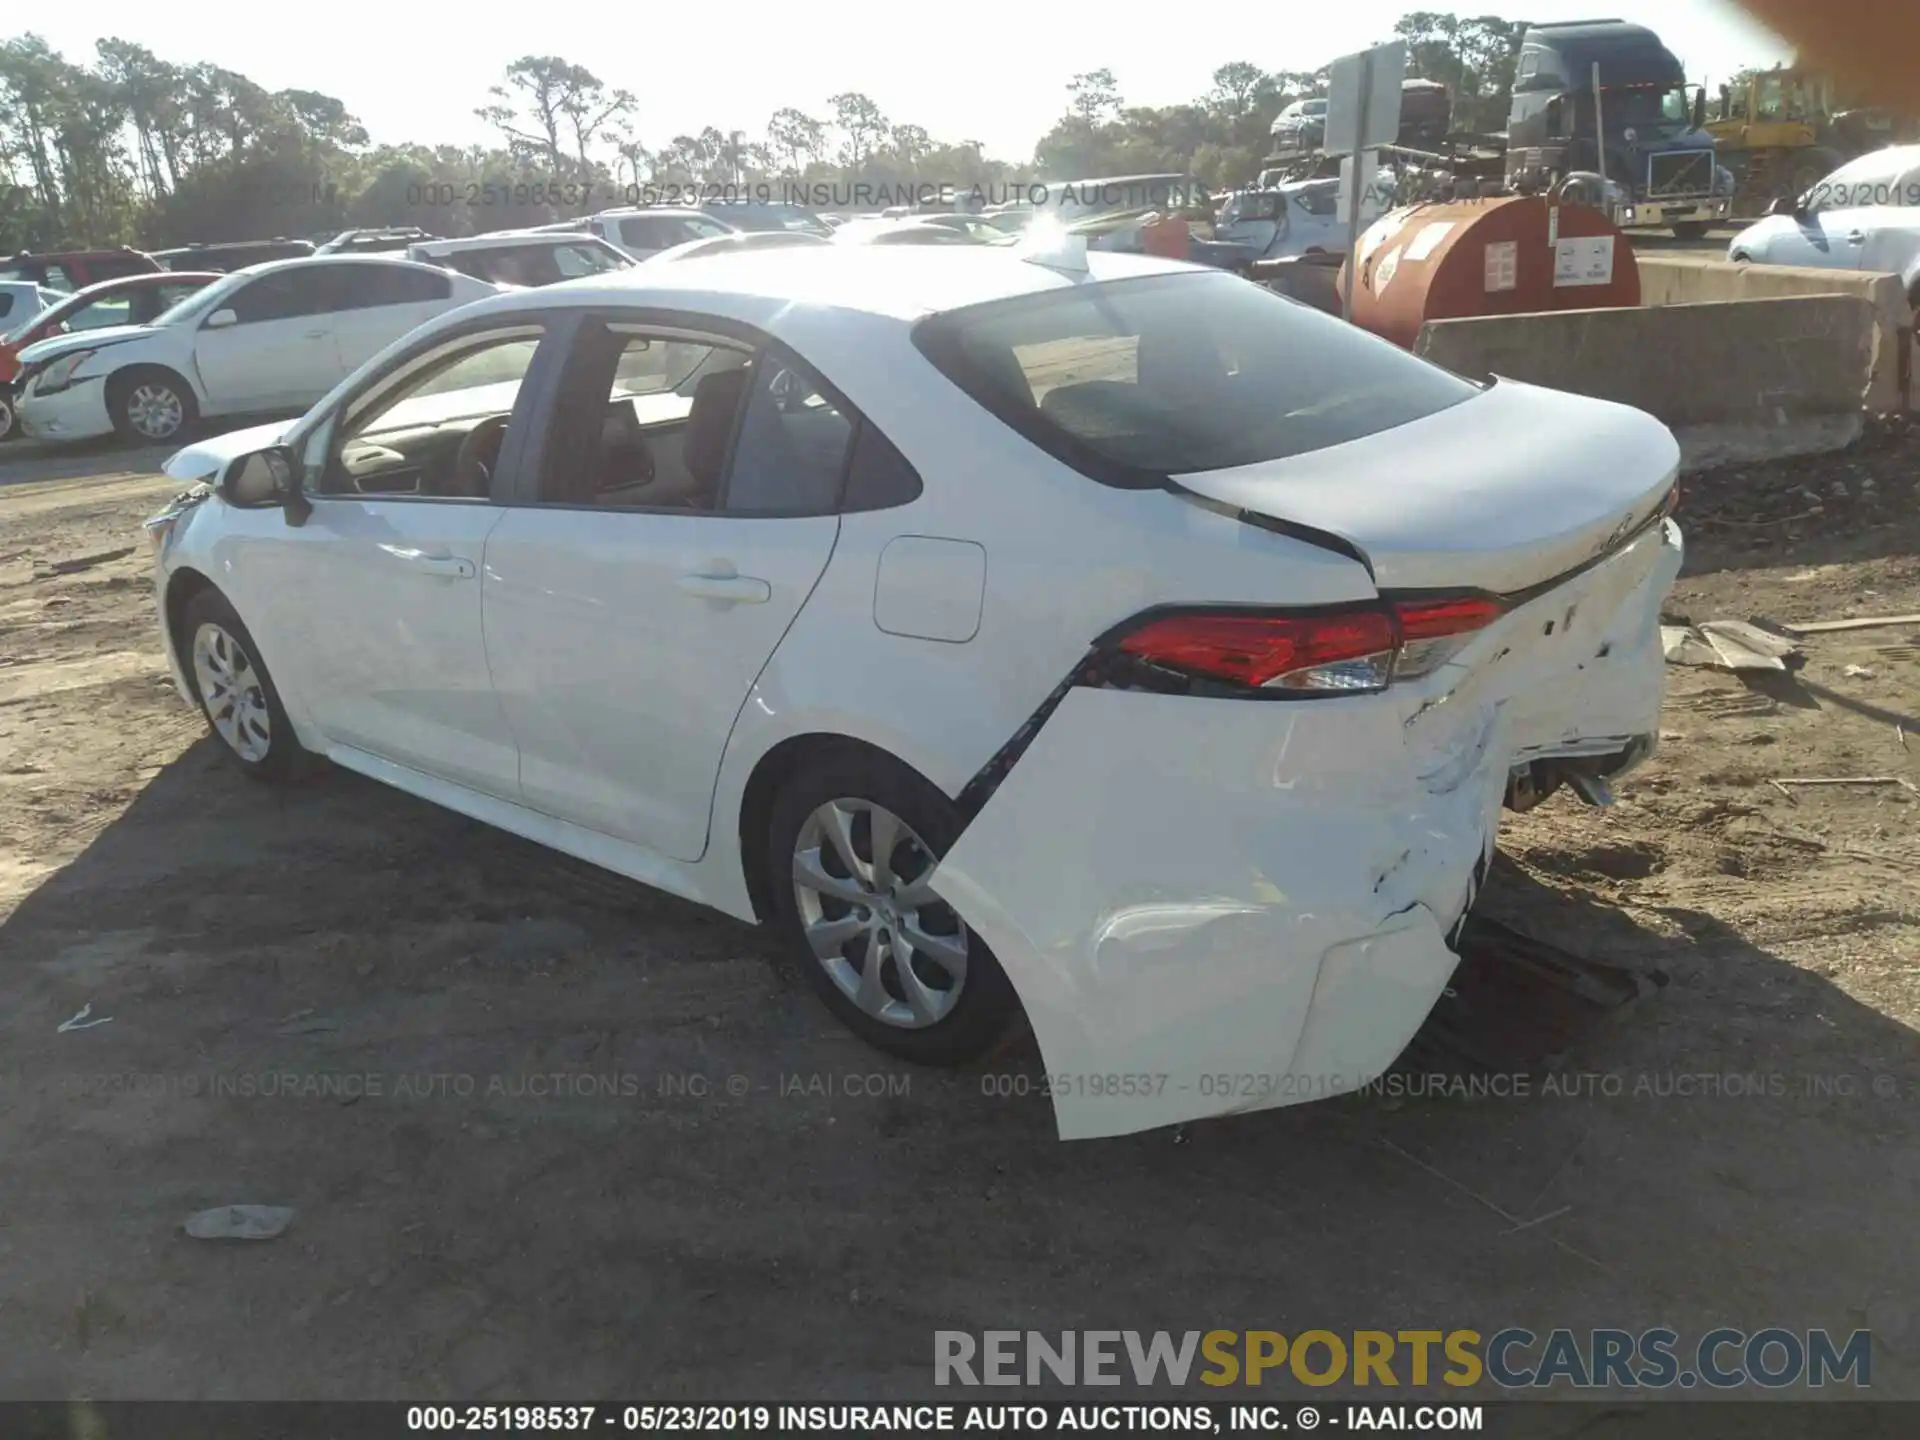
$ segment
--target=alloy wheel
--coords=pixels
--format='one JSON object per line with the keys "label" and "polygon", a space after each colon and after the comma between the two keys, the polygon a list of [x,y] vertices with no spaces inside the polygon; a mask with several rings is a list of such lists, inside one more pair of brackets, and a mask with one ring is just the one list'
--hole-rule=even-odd
{"label": "alloy wheel", "polygon": [[222,626],[210,622],[200,625],[193,640],[192,656],[195,679],[215,731],[242,760],[257,764],[266,758],[272,743],[271,719],[262,683],[245,649]]}
{"label": "alloy wheel", "polygon": [[126,408],[128,421],[137,433],[148,439],[163,440],[170,438],[180,429],[184,419],[184,407],[178,394],[169,386],[154,381],[137,385],[129,395]]}
{"label": "alloy wheel", "polygon": [[841,991],[865,1013],[892,1027],[924,1029],[946,1018],[960,998],[967,975],[967,933],[956,913],[935,895],[928,882],[939,861],[914,830],[889,809],[865,799],[840,798],[817,807],[800,828],[792,859],[793,882],[801,927],[815,957]]}

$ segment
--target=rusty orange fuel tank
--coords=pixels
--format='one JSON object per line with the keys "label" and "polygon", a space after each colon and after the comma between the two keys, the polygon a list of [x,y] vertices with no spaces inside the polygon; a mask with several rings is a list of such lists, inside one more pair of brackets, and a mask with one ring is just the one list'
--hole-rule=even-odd
{"label": "rusty orange fuel tank", "polygon": [[1412,350],[1423,324],[1429,320],[1561,310],[1636,306],[1641,302],[1638,270],[1629,241],[1600,210],[1544,196],[1474,199],[1412,206],[1389,213],[1364,232],[1358,247],[1359,279],[1353,302],[1353,323]]}

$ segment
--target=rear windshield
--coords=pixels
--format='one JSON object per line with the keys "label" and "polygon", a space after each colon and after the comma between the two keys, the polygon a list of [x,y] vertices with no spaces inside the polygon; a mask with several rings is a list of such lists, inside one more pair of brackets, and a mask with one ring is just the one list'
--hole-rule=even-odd
{"label": "rear windshield", "polygon": [[628,267],[631,261],[611,248],[584,238],[578,240],[535,242],[522,246],[495,246],[456,252],[441,262],[469,276],[487,282],[536,287]]}
{"label": "rear windshield", "polygon": [[1050,453],[1102,482],[1136,489],[1161,484],[1170,475],[1234,468],[1320,450],[1421,419],[1476,395],[1477,387],[1380,339],[1229,273],[1215,271],[1086,284],[948,312],[920,323],[913,338],[932,363],[987,409]]}

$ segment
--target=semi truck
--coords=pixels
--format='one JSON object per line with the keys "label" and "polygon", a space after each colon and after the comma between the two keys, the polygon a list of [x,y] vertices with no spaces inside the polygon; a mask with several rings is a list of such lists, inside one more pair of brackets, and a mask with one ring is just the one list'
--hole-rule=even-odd
{"label": "semi truck", "polygon": [[1705,89],[1687,83],[1681,63],[1652,30],[1613,18],[1529,26],[1522,36],[1508,122],[1505,163],[1505,186],[1518,193],[1535,193],[1574,176],[1605,177],[1595,188],[1614,223],[1623,227],[1670,228],[1677,237],[1695,238],[1731,216],[1735,177],[1716,161],[1714,136],[1707,130]]}

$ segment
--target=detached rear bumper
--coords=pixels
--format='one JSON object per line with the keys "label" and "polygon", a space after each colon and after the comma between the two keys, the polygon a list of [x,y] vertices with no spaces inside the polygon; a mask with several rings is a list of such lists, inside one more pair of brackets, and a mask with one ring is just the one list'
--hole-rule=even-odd
{"label": "detached rear bumper", "polygon": [[1657,611],[1680,565],[1679,532],[1667,523],[1593,571],[1516,609],[1415,692],[1306,701],[1214,700],[1100,689],[1070,690],[938,869],[931,883],[994,950],[1019,993],[1043,1054],[1061,1139],[1091,1138],[1350,1093],[1391,1065],[1430,1011],[1458,962],[1445,937],[1471,902],[1477,871],[1491,853],[1511,768],[1540,755],[1615,753],[1656,734],[1663,673]]}

